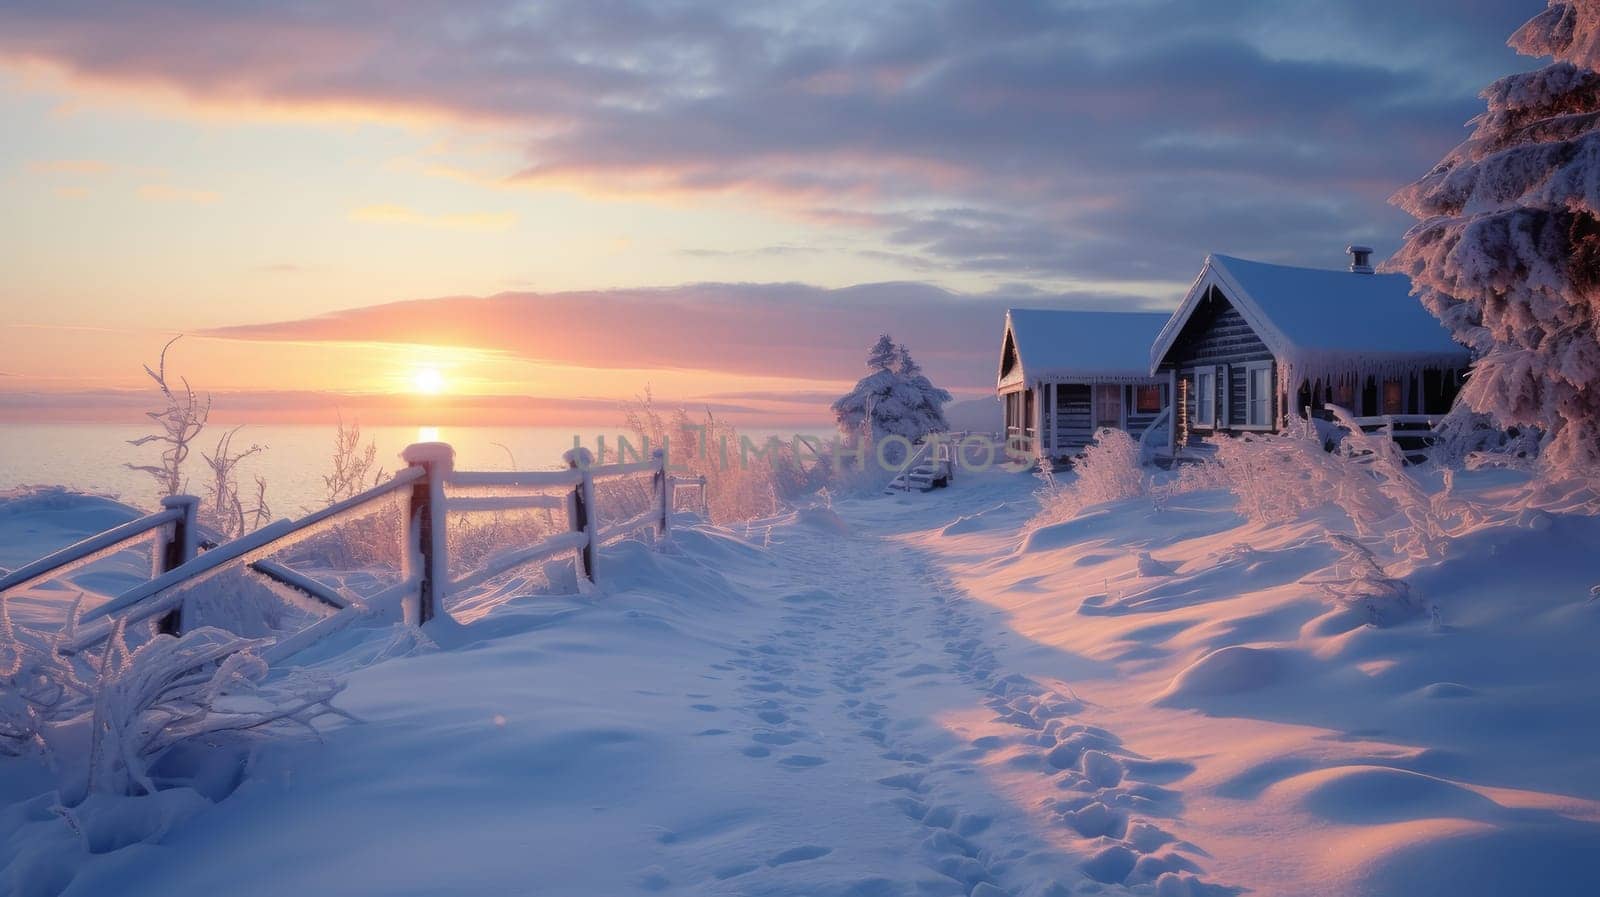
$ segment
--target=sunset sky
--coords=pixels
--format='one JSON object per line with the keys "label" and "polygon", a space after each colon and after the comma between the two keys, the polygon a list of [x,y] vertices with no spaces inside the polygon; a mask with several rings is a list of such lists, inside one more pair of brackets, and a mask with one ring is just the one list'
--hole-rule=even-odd
{"label": "sunset sky", "polygon": [[1210,251],[1335,268],[1351,240],[1392,251],[1409,220],[1384,200],[1460,140],[1486,82],[1525,66],[1502,43],[1542,0],[1064,0],[1052,3],[633,2],[95,2],[0,0],[0,420],[133,420],[142,401],[140,366],[181,331],[172,361],[235,419],[324,421],[336,405],[399,420],[457,414],[495,423],[578,423],[615,419],[615,401],[645,388],[763,423],[819,420],[826,400],[856,378],[865,348],[882,328],[908,343],[935,379],[969,397],[990,385],[1006,305],[1170,309]]}

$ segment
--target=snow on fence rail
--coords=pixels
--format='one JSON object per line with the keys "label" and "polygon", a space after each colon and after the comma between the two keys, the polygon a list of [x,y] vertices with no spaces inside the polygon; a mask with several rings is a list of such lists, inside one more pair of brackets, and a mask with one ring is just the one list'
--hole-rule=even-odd
{"label": "snow on fence rail", "polygon": [[[200,500],[188,495],[163,499],[163,510],[99,533],[0,577],[0,595],[40,580],[60,576],[127,547],[128,542],[156,533],[158,540],[153,577],[85,613],[63,645],[67,651],[82,651],[106,639],[117,628],[156,619],[158,632],[183,633],[186,590],[228,569],[242,569],[262,577],[270,587],[307,597],[332,612],[310,626],[282,638],[266,652],[270,661],[285,658],[361,616],[398,605],[404,620],[422,625],[441,612],[445,596],[466,591],[522,566],[572,552],[580,590],[587,591],[595,584],[597,549],[608,540],[645,529],[667,537],[679,488],[698,488],[701,512],[705,510],[706,478],[672,475],[659,449],[648,460],[595,466],[587,449],[575,449],[565,454],[567,469],[550,471],[454,471],[454,450],[444,443],[419,443],[401,453],[408,465],[386,482],[294,521],[280,520],[201,554],[195,517]],[[275,554],[325,530],[327,526],[404,491],[407,504],[401,546],[401,581],[361,599],[270,558]],[[452,570],[448,547],[448,514],[565,511],[564,531],[492,554],[473,570]],[[649,506],[625,520],[600,524],[595,494],[595,482],[649,474]],[[494,489],[502,495],[449,495],[447,486],[465,491]],[[562,490],[561,494],[529,493],[537,488]]]}
{"label": "snow on fence rail", "polygon": [[160,574],[175,568],[193,558],[197,550],[195,519],[200,499],[192,496],[173,496],[162,499],[163,510],[100,532],[0,577],[0,594],[37,580],[65,575],[83,566],[125,549],[129,543],[155,533],[158,540],[153,573]]}

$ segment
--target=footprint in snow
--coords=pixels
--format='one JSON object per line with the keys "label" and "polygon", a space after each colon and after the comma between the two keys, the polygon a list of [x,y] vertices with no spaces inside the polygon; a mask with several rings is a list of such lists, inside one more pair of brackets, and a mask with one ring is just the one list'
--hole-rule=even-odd
{"label": "footprint in snow", "polygon": [[781,765],[793,768],[807,768],[819,766],[828,762],[823,758],[810,755],[802,755],[798,754],[786,757],[779,761]]}
{"label": "footprint in snow", "polygon": [[767,861],[769,866],[775,867],[791,863],[817,859],[827,855],[832,852],[832,848],[810,845],[791,848],[776,855]]}

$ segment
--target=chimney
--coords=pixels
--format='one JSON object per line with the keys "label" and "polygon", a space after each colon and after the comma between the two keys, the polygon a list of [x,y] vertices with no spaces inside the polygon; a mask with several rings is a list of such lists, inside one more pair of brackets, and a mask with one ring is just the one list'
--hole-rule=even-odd
{"label": "chimney", "polygon": [[1370,247],[1361,245],[1352,245],[1347,247],[1346,251],[1351,257],[1350,272],[1364,274],[1374,274],[1374,269],[1371,263],[1371,257],[1374,250]]}

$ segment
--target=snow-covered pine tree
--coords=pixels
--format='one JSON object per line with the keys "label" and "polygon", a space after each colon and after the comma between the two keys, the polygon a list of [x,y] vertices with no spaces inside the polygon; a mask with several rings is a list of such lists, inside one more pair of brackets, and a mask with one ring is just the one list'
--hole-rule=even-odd
{"label": "snow-covered pine tree", "polygon": [[862,432],[863,423],[870,419],[875,439],[894,434],[914,441],[932,432],[941,431],[947,428],[942,409],[951,399],[950,393],[934,385],[924,374],[905,348],[896,344],[888,334],[882,334],[870,350],[866,362],[868,374],[858,382],[853,390],[831,405],[841,432],[850,435]]}
{"label": "snow-covered pine tree", "polygon": [[1555,61],[1544,68],[1503,78],[1483,91],[1488,110],[1471,121],[1475,131],[1422,179],[1397,193],[1391,201],[1421,220],[1385,268],[1410,274],[1424,304],[1480,356],[1461,396],[1475,410],[1490,413],[1504,425],[1535,426],[1545,431],[1544,458],[1559,467],[1600,464],[1600,72],[1600,0],[1551,0],[1547,9],[1520,28],[1508,43],[1529,56],[1552,56]]}
{"label": "snow-covered pine tree", "polygon": [[905,345],[901,344],[897,346],[898,361],[897,370],[901,377],[920,397],[916,410],[916,418],[927,426],[922,432],[942,432],[949,428],[943,413],[943,407],[952,400],[952,395],[947,391],[934,385],[923,373],[921,367],[913,358]]}

